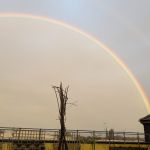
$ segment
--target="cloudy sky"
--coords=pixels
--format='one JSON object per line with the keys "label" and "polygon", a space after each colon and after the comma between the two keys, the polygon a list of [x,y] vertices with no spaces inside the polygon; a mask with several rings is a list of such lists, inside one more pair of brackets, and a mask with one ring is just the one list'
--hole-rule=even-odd
{"label": "cloudy sky", "polygon": [[[1,73],[0,78],[1,84],[0,88],[1,108],[1,122],[2,126],[14,126],[59,128],[57,117],[57,107],[54,94],[50,84],[57,84],[61,81],[70,86],[70,96],[73,101],[77,101],[77,107],[70,107],[67,125],[68,128],[91,129],[101,130],[107,127],[119,130],[138,130],[142,131],[142,126],[138,123],[138,119],[147,113],[140,95],[127,75],[124,71],[104,50],[94,43],[80,34],[64,27],[58,24],[38,19],[34,19],[21,17],[17,18],[13,17],[0,17],[0,24],[1,38],[0,47]],[[76,27],[101,41],[115,52],[127,65],[144,89],[146,94],[150,99],[150,71],[149,67],[150,61],[149,41],[150,35],[149,22],[149,11],[150,0],[110,0],[44,0],[0,0],[0,13],[8,13],[29,14],[39,16],[43,16],[62,21],[72,26]],[[120,123],[117,122],[122,119]]]}

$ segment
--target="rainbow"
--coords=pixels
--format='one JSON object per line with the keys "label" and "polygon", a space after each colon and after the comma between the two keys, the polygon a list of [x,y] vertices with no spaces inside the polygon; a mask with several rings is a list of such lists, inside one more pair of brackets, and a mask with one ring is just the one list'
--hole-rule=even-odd
{"label": "rainbow", "polygon": [[9,17],[16,17],[36,19],[48,22],[62,26],[74,32],[76,32],[80,34],[90,40],[96,44],[104,50],[114,59],[116,63],[120,65],[120,66],[126,73],[131,80],[132,82],[135,86],[137,90],[141,96],[145,106],[148,113],[150,113],[150,104],[146,95],[143,88],[142,87],[139,82],[128,67],[117,55],[118,54],[114,53],[115,52],[103,43],[102,44],[101,40],[85,32],[78,28],[68,24],[62,21],[54,19],[44,16],[38,16],[30,14],[14,13],[0,13],[0,18]]}

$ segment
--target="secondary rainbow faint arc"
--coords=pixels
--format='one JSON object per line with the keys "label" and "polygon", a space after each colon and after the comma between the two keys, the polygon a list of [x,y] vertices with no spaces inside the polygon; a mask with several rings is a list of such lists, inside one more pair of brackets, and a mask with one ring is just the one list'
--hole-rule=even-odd
{"label": "secondary rainbow faint arc", "polygon": [[103,49],[116,61],[127,74],[135,86],[137,90],[140,94],[142,98],[146,108],[147,112],[150,113],[150,104],[146,95],[142,87],[138,81],[127,66],[117,55],[117,54],[114,53],[112,49],[111,49],[103,43],[98,39],[87,33],[78,28],[68,24],[62,21],[54,19],[44,16],[38,16],[30,14],[14,13],[0,13],[0,17],[16,17],[27,18],[36,19],[52,23],[63,26],[64,27],[70,30],[78,33],[82,35],[90,40],[101,47]]}

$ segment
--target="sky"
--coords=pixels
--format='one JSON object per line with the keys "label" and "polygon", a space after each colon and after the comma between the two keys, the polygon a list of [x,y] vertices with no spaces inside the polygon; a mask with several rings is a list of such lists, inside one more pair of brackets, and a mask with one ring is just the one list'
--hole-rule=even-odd
{"label": "sky", "polygon": [[[138,122],[139,117],[143,117],[146,113],[141,99],[134,86],[125,73],[104,50],[84,37],[82,37],[79,33],[75,33],[59,25],[38,20],[26,19],[11,18],[0,18],[1,42],[1,75],[1,102],[2,100],[1,110],[3,115],[5,112],[5,118],[3,117],[1,124],[5,126],[46,127],[59,128],[57,117],[57,113],[53,113],[57,108],[55,102],[55,97],[50,86],[52,84],[57,84],[63,79],[65,85],[69,84],[71,97],[77,101],[77,107],[69,109],[67,128],[85,128],[83,117],[86,121],[86,129],[96,129],[113,128],[117,130],[138,130],[142,131],[142,127]],[[86,32],[95,37],[114,51],[127,65],[142,86],[149,99],[150,97],[150,81],[149,77],[150,73],[149,64],[150,64],[149,39],[150,34],[149,23],[150,25],[149,16],[150,12],[149,8],[150,2],[147,0],[125,0],[121,1],[117,0],[61,0],[21,0],[0,0],[0,13],[26,13],[38,16],[44,16],[65,22]],[[64,70],[60,79],[60,70]],[[122,122],[118,124],[119,119],[122,119]],[[44,118],[42,122],[38,118]],[[48,109],[51,104],[51,110]]]}

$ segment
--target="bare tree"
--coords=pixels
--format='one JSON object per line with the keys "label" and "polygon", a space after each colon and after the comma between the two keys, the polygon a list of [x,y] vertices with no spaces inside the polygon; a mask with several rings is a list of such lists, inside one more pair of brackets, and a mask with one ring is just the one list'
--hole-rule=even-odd
{"label": "bare tree", "polygon": [[68,99],[68,90],[69,86],[64,89],[63,88],[63,87],[61,82],[59,87],[55,86],[53,86],[53,88],[55,92],[58,106],[59,114],[60,125],[61,127],[59,137],[59,141],[58,150],[68,150],[68,147],[65,135],[66,135],[66,129],[65,125],[66,115],[66,107]]}

